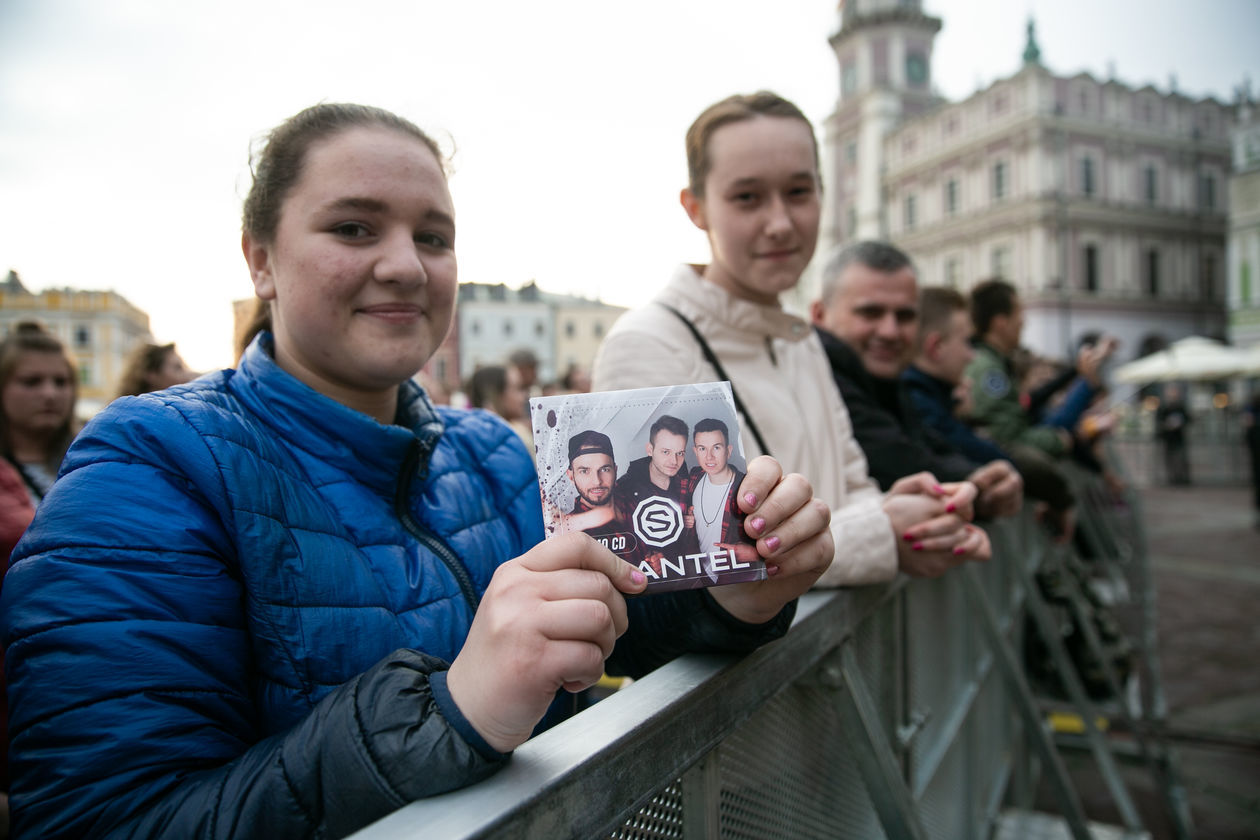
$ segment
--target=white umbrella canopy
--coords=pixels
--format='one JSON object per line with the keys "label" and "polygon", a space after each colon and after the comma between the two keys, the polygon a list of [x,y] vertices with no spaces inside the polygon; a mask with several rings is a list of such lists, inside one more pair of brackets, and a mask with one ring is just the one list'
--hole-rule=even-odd
{"label": "white umbrella canopy", "polygon": [[1180,380],[1220,380],[1243,374],[1246,370],[1249,359],[1247,353],[1214,340],[1196,336],[1182,339],[1162,350],[1116,368],[1113,374],[1113,380],[1120,383],[1142,384],[1153,382]]}

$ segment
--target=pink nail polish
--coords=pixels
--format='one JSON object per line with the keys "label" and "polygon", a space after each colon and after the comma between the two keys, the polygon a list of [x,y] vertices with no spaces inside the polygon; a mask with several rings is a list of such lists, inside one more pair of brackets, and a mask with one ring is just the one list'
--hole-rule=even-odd
{"label": "pink nail polish", "polygon": [[776,565],[767,565],[766,570],[768,577],[772,577],[778,574],[780,570],[780,567]]}
{"label": "pink nail polish", "polygon": [[937,484],[932,488],[935,493],[943,495],[945,493],[945,489],[941,485]]}
{"label": "pink nail polish", "polygon": [[955,503],[950,503],[945,507],[946,512],[951,513],[955,511],[956,507]]}
{"label": "pink nail polish", "polygon": [[902,535],[903,540],[908,541],[913,541],[915,538],[912,533],[907,532]]}
{"label": "pink nail polish", "polygon": [[923,545],[921,542],[917,542],[912,545],[912,549],[916,551],[920,551],[923,549]]}
{"label": "pink nail polish", "polygon": [[960,546],[953,549],[953,555],[960,555],[964,553],[964,549]]}
{"label": "pink nail polish", "polygon": [[757,498],[755,494],[751,492],[745,494],[744,499],[747,504],[751,507],[756,507],[757,503]]}
{"label": "pink nail polish", "polygon": [[643,584],[646,580],[646,576],[640,571],[634,568],[631,572],[631,580],[636,584]]}
{"label": "pink nail polish", "polygon": [[777,551],[780,546],[781,542],[779,537],[773,535],[765,538],[767,548],[772,552]]}
{"label": "pink nail polish", "polygon": [[753,531],[760,533],[763,529],[764,530],[766,523],[763,517],[757,516],[750,520],[749,524]]}

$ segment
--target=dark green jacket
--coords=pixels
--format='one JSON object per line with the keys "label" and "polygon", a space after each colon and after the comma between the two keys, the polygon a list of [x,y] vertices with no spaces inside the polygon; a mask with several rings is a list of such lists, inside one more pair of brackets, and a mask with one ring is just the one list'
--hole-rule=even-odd
{"label": "dark green jacket", "polygon": [[1059,431],[1049,426],[1033,426],[1020,399],[1018,383],[1013,380],[1009,361],[989,344],[979,343],[976,348],[976,355],[965,372],[971,383],[974,423],[987,429],[990,437],[1003,449],[1018,444],[1029,446],[1056,457],[1065,453],[1066,448]]}

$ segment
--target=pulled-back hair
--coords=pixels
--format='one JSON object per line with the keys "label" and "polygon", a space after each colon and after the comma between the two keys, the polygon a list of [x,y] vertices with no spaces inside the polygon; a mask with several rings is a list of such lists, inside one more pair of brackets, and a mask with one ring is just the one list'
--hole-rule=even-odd
{"label": "pulled-back hair", "polygon": [[[27,353],[45,353],[59,356],[66,365],[72,396],[70,410],[65,420],[52,436],[44,463],[54,475],[75,434],[74,408],[78,397],[76,367],[61,341],[37,322],[23,321],[14,325],[9,334],[0,344],[0,393],[7,387],[22,356]],[[9,458],[13,457],[9,418],[0,406],[0,454]]]}
{"label": "pulled-back hair", "polygon": [[[315,143],[354,128],[380,127],[394,130],[420,141],[433,153],[439,164],[445,170],[445,160],[437,143],[410,121],[382,108],[348,103],[322,103],[307,108],[288,118],[268,134],[261,150],[251,154],[252,184],[242,208],[242,231],[257,242],[269,244],[274,241],[283,202],[301,177],[309,148]],[[237,359],[257,333],[271,328],[270,305],[260,300],[250,320],[237,342]]]}
{"label": "pulled-back hair", "polygon": [[919,329],[917,342],[920,346],[927,335],[933,332],[945,333],[949,328],[952,317],[955,312],[968,310],[968,304],[963,295],[953,288],[934,286],[921,288],[919,299]]}
{"label": "pulled-back hair", "polygon": [[712,167],[710,148],[712,136],[723,126],[763,116],[801,120],[809,130],[813,150],[816,178],[819,167],[818,145],[810,121],[795,104],[772,92],[760,91],[752,94],[739,94],[728,97],[706,108],[689,127],[685,141],[688,166],[689,190],[698,198],[704,197],[705,181]]}
{"label": "pulled-back hair", "polygon": [[420,141],[433,153],[439,164],[443,164],[444,158],[436,142],[411,122],[387,110],[371,106],[342,103],[322,103],[307,108],[287,119],[268,134],[262,149],[251,157],[252,185],[243,205],[242,231],[258,241],[268,243],[273,241],[277,228],[282,204],[301,176],[309,149],[315,143],[354,128],[380,127],[394,130]]}
{"label": "pulled-back hair", "polygon": [[821,290],[821,299],[827,304],[839,290],[841,274],[851,265],[859,264],[884,274],[890,274],[908,267],[913,268],[913,264],[908,255],[889,243],[872,240],[865,240],[845,246],[828,259],[822,271]]}
{"label": "pulled-back hair", "polygon": [[995,278],[981,282],[972,289],[970,302],[971,306],[971,315],[977,336],[982,337],[987,333],[994,317],[1001,315],[1011,315],[1014,311],[1017,294],[1014,286],[1004,280]]}

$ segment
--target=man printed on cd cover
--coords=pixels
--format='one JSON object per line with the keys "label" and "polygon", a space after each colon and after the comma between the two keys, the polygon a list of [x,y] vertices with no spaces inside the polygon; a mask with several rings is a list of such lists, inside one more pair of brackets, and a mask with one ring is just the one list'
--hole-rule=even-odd
{"label": "man printed on cd cover", "polygon": [[659,561],[661,556],[673,557],[697,552],[691,501],[690,476],[685,469],[688,427],[681,419],[668,415],[660,415],[650,427],[645,457],[634,460],[616,483],[617,502],[623,509],[632,513],[647,499],[663,498],[677,505],[685,526],[676,539],[653,552],[645,552],[645,558],[659,574]]}
{"label": "man printed on cd cover", "polygon": [[593,430],[585,430],[570,438],[568,446],[569,464],[567,475],[577,492],[572,511],[566,518],[566,530],[582,530],[596,539],[622,533],[626,530],[616,507],[616,468],[611,441],[607,435]]}
{"label": "man printed on cd cover", "polygon": [[698,464],[690,473],[691,499],[699,550],[703,552],[730,550],[741,561],[757,557],[755,548],[742,539],[742,517],[738,508],[737,491],[745,475],[729,463],[732,448],[726,424],[721,420],[706,418],[696,423],[693,433],[693,448]]}

